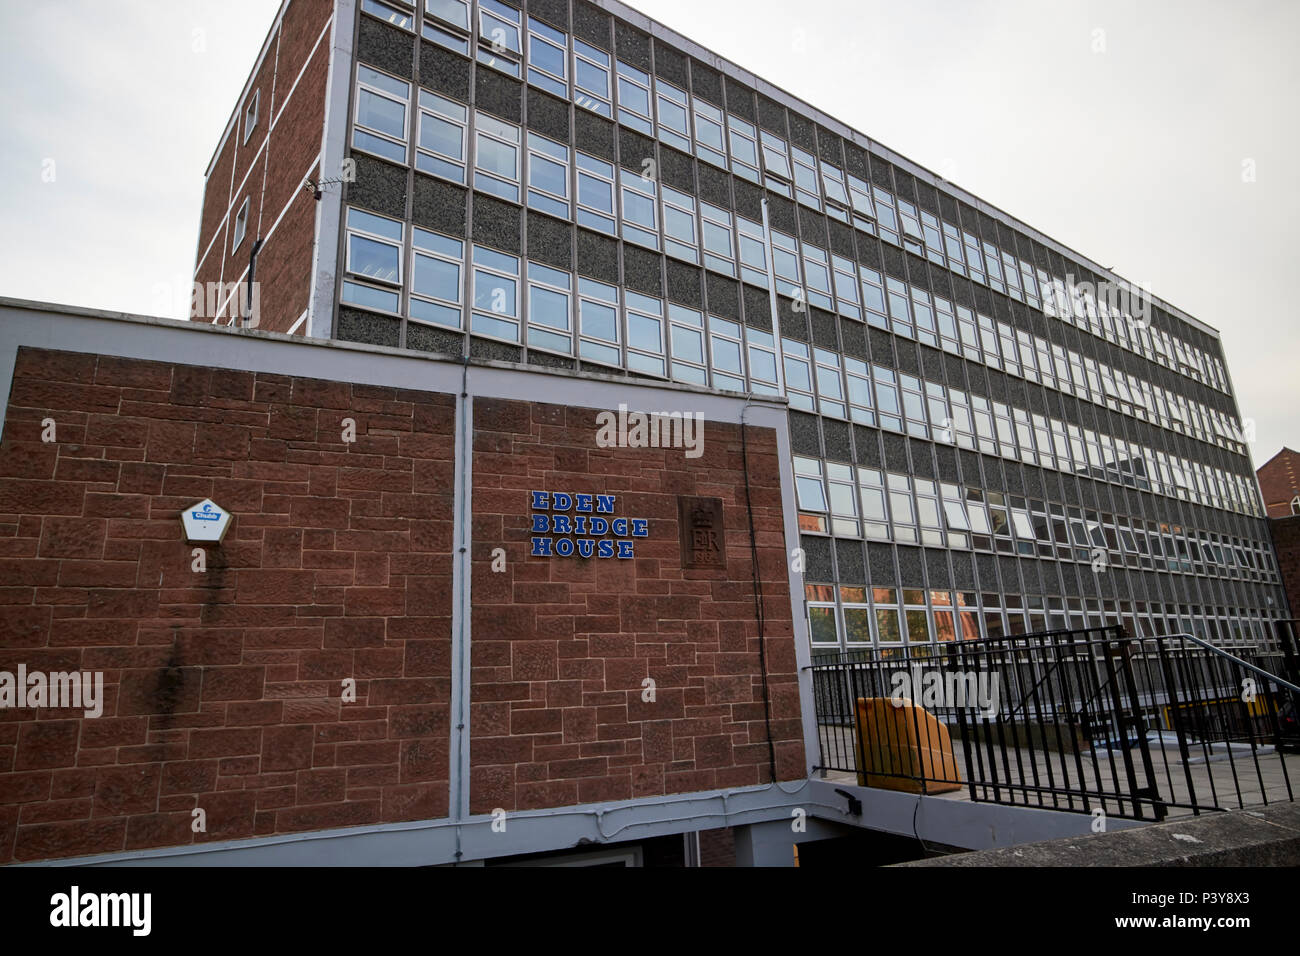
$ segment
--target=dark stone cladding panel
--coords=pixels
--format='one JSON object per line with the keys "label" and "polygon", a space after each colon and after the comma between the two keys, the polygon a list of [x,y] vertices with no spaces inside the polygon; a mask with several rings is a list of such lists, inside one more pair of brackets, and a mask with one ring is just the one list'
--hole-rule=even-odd
{"label": "dark stone cladding panel", "polygon": [[697,166],[700,184],[700,198],[719,207],[730,209],[732,205],[731,192],[731,185],[732,177],[727,173],[708,163],[701,163]]}
{"label": "dark stone cladding panel", "polygon": [[517,125],[523,122],[523,84],[492,69],[479,67],[476,71],[475,88],[476,108]]}
{"label": "dark stone cladding panel", "polygon": [[912,474],[918,478],[932,479],[936,478],[935,468],[931,450],[933,446],[929,443],[909,438],[907,442],[910,450]]}
{"label": "dark stone cladding panel", "polygon": [[887,544],[869,543],[867,547],[869,568],[872,585],[878,587],[896,587],[898,582],[898,576],[896,571],[893,547]]}
{"label": "dark stone cladding panel", "polygon": [[744,180],[733,177],[733,189],[735,200],[734,204],[735,210],[738,214],[755,222],[761,222],[762,214],[762,202],[764,191],[757,186]]}
{"label": "dark stone cladding panel", "polygon": [[654,46],[654,57],[655,75],[683,89],[688,89],[689,81],[687,70],[687,57],[669,45],[656,42]]}
{"label": "dark stone cladding panel", "polygon": [[660,297],[664,295],[663,289],[662,268],[663,257],[656,253],[625,243],[623,247],[624,282],[627,289],[648,295]]}
{"label": "dark stone cladding panel", "polygon": [[786,109],[778,103],[765,96],[758,94],[758,125],[782,137],[788,137],[786,121]]}
{"label": "dark stone cladding panel", "polygon": [[884,464],[887,469],[896,473],[907,474],[911,471],[907,453],[907,439],[900,435],[886,432],[882,434],[884,453]]}
{"label": "dark stone cladding panel", "polygon": [[858,322],[842,320],[839,324],[842,351],[846,355],[865,361],[869,361],[869,354],[866,343],[865,326]]}
{"label": "dark stone cladding panel", "polygon": [[800,545],[805,554],[805,564],[804,579],[810,581],[834,581],[831,539],[817,536],[801,535]]}
{"label": "dark stone cladding panel", "polygon": [[698,309],[704,309],[703,286],[704,270],[670,257],[666,259],[667,273],[667,285],[671,300]]}
{"label": "dark stone cladding panel", "polygon": [[821,457],[819,418],[813,415],[793,411],[789,413],[792,445],[792,450],[798,454]]}
{"label": "dark stone cladding panel", "polygon": [[522,361],[524,351],[520,347],[492,340],[482,339],[471,335],[470,342],[470,357],[479,359],[517,363]]}
{"label": "dark stone cladding panel", "polygon": [[900,545],[896,548],[899,565],[899,583],[902,587],[915,588],[924,588],[924,565],[922,548],[912,546]]}
{"label": "dark stone cladding panel", "polygon": [[414,180],[414,191],[412,211],[413,222],[417,225],[454,236],[464,236],[466,231],[466,209],[465,200],[466,190],[453,184],[416,173]]}
{"label": "dark stone cladding panel", "polygon": [[816,126],[811,120],[794,111],[787,111],[789,127],[789,137],[793,145],[809,153],[816,154]]}
{"label": "dark stone cladding panel", "polygon": [[364,344],[396,347],[400,346],[401,320],[395,317],[384,316],[349,308],[345,306],[339,309],[336,333],[338,339]]}
{"label": "dark stone cladding panel", "polygon": [[867,580],[864,553],[862,542],[856,540],[834,539],[839,583],[854,585],[865,585]]}
{"label": "dark stone cladding panel", "polygon": [[854,229],[842,223],[828,219],[831,252],[851,260],[856,259],[856,253],[854,237]]}
{"label": "dark stone cladding panel", "polygon": [[573,271],[573,227],[570,223],[530,210],[527,214],[527,233],[526,237],[528,258],[569,272]]}
{"label": "dark stone cladding panel", "polygon": [[528,12],[530,16],[534,16],[565,32],[570,32],[571,28],[568,0],[528,0]]}
{"label": "dark stone cladding panel", "polygon": [[618,163],[618,156],[615,150],[615,125],[587,110],[576,110],[575,128],[576,134],[574,144],[577,148],[611,163]]}
{"label": "dark stone cladding panel", "polygon": [[489,196],[475,193],[473,197],[473,238],[475,242],[517,255],[522,253],[520,208]]}
{"label": "dark stone cladding panel", "polygon": [[957,456],[951,448],[935,447],[938,466],[938,477],[943,481],[954,483],[958,483],[960,479],[957,463]]}
{"label": "dark stone cladding panel", "polygon": [[695,176],[695,162],[693,158],[673,148],[660,143],[659,148],[659,169],[661,181],[675,189],[695,195],[696,191]]}
{"label": "dark stone cladding panel", "polygon": [[618,254],[618,245],[616,241],[604,236],[578,227],[577,232],[577,273],[612,284],[619,283]]}
{"label": "dark stone cladding panel", "polygon": [[566,370],[571,371],[575,370],[576,363],[574,359],[542,352],[530,351],[528,357],[528,364],[540,367]]}
{"label": "dark stone cladding panel", "polygon": [[623,127],[619,132],[618,143],[619,163],[625,168],[642,175],[657,179],[654,169],[657,162],[656,141],[637,132]]}
{"label": "dark stone cladding panel", "polygon": [[797,204],[799,235],[801,239],[807,241],[824,250],[828,246],[827,233],[827,218],[821,214],[801,204]]}
{"label": "dark stone cladding panel", "polygon": [[869,178],[868,154],[866,150],[850,142],[844,142],[845,154],[845,167],[848,172],[860,178],[865,179]]}
{"label": "dark stone cladding panel", "polygon": [[366,155],[356,154],[356,181],[346,185],[345,203],[400,220],[406,219],[406,208],[408,173],[406,168],[393,165]]}
{"label": "dark stone cladding panel", "polygon": [[951,552],[953,567],[953,585],[956,589],[967,590],[973,590],[975,586],[974,568],[971,554],[960,552]]}
{"label": "dark stone cladding panel", "polygon": [[741,317],[739,283],[734,280],[707,270],[705,279],[708,308],[711,313],[729,320],[739,321]]}
{"label": "dark stone cladding panel", "polygon": [[841,462],[852,462],[852,452],[850,435],[851,431],[849,423],[827,418],[822,418],[822,428],[826,459]]}
{"label": "dark stone cladding panel", "polygon": [[993,555],[976,553],[975,558],[976,569],[980,590],[989,592],[1000,593],[1000,589],[996,572],[996,562]]}
{"label": "dark stone cladding panel", "polygon": [[420,85],[453,98],[463,103],[468,102],[471,78],[471,61],[438,45],[422,42],[420,48]]}
{"label": "dark stone cladding panel", "polygon": [[810,341],[806,316],[802,313],[794,313],[792,300],[782,297],[778,297],[778,319],[781,336],[787,338],[806,343]]}
{"label": "dark stone cladding panel", "polygon": [[809,311],[809,322],[812,333],[812,342],[819,347],[839,351],[838,330],[838,322],[836,316],[813,307]]}
{"label": "dark stone cladding panel", "polygon": [[755,91],[747,85],[729,76],[724,76],[724,90],[728,112],[752,123],[757,122],[757,112],[755,104]]}
{"label": "dark stone cladding panel", "polygon": [[581,0],[575,0],[574,6],[572,31],[576,36],[597,47],[608,52],[612,52],[611,32],[612,17],[598,8]]}
{"label": "dark stone cladding panel", "polygon": [[768,205],[769,219],[772,229],[791,235],[797,233],[797,215],[794,203],[786,198],[768,194]]}
{"label": "dark stone cladding panel", "polygon": [[615,51],[617,58],[631,65],[648,72],[651,70],[651,48],[649,36],[616,18],[614,22],[615,42]]}
{"label": "dark stone cladding panel", "polygon": [[694,95],[719,108],[724,108],[723,88],[721,74],[717,71],[696,60],[690,60],[690,68],[692,91]]}
{"label": "dark stone cladding panel", "polygon": [[409,80],[413,79],[414,49],[414,40],[411,34],[366,16],[361,16],[356,43],[356,56],[359,61],[381,70]]}
{"label": "dark stone cladding panel", "polygon": [[742,289],[745,325],[768,332],[772,332],[772,322],[770,298],[768,291],[745,283]]}
{"label": "dark stone cladding panel", "polygon": [[882,463],[879,438],[880,432],[858,425],[853,425],[855,461],[856,464],[868,467],[880,467]]}
{"label": "dark stone cladding panel", "polygon": [[429,353],[445,355],[460,358],[463,354],[465,336],[460,332],[441,329],[409,321],[407,327],[406,348]]}
{"label": "dark stone cladding panel", "polygon": [[952,580],[945,552],[930,548],[925,550],[925,562],[929,586],[934,589],[946,589],[952,587]]}
{"label": "dark stone cladding panel", "polygon": [[570,130],[569,107],[562,100],[529,86],[527,93],[527,125],[529,129],[555,140],[568,144],[570,139]]}

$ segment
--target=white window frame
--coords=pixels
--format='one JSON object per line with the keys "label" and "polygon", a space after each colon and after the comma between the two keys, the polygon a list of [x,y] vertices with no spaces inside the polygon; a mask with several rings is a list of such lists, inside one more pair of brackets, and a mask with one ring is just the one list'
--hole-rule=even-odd
{"label": "white window frame", "polygon": [[[462,185],[466,184],[467,153],[469,140],[468,107],[422,88],[419,93],[415,164],[417,169],[427,174],[457,182]],[[453,157],[422,145],[424,124],[427,117],[460,128],[460,157]],[[453,177],[436,168],[430,168],[435,163],[443,163],[451,167],[458,167],[459,177]],[[431,158],[422,163],[422,156]]]}
{"label": "white window frame", "polygon": [[260,105],[260,89],[255,89],[245,108],[243,117],[244,129],[243,144],[247,144],[252,133],[258,124]]}

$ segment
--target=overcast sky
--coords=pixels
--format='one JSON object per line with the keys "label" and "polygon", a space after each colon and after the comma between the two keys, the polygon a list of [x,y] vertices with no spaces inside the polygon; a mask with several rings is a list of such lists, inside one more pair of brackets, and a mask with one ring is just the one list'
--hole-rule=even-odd
{"label": "overcast sky", "polygon": [[[1122,2],[1023,0],[637,0],[631,5],[881,142],[1221,330],[1243,416],[1256,424],[1252,456],[1259,466],[1285,444],[1300,445],[1291,417],[1300,387],[1300,317],[1289,289],[1298,273],[1300,62],[1292,47],[1300,33],[1300,4],[1289,0],[1129,0]],[[0,4],[0,295],[183,318],[194,264],[204,171],[279,4],[277,0],[55,0],[26,4]]]}

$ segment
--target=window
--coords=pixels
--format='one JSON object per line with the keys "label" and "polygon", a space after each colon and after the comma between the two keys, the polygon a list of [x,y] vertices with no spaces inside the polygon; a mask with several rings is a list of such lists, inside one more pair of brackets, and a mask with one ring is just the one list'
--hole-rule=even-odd
{"label": "window", "polygon": [[982,259],[978,240],[972,234],[963,232],[963,236],[967,262],[969,266],[969,274],[971,278],[981,284],[985,284]]}
{"label": "window", "polygon": [[763,129],[760,139],[765,177],[765,184],[768,188],[780,193],[788,198],[792,196],[790,182],[792,177],[786,142],[783,139]]}
{"label": "window", "polygon": [[879,366],[873,366],[872,370],[876,391],[876,405],[879,415],[880,427],[901,432],[902,428],[901,409],[893,370]]}
{"label": "window", "polygon": [[516,257],[475,245],[473,252],[473,314],[470,330],[476,333],[517,342],[519,338],[518,286],[519,282],[519,261]]}
{"label": "window", "polygon": [[890,533],[887,508],[885,502],[884,479],[881,471],[865,468],[858,468],[857,473],[865,537],[880,540],[890,540]]}
{"label": "window", "polygon": [[755,183],[760,183],[757,131],[753,125],[733,115],[728,114],[728,127],[732,161],[732,171],[743,178]]}
{"label": "window", "polygon": [[847,178],[849,193],[853,211],[854,226],[869,233],[875,234],[875,215],[870,193],[870,186],[863,180],[848,173]]}
{"label": "window", "polygon": [[670,187],[665,184],[662,188],[665,246],[665,251],[669,254],[695,263],[699,263],[699,255],[696,231],[695,198]]}
{"label": "window", "polygon": [[802,247],[804,274],[809,302],[830,311],[835,310],[831,295],[831,275],[827,253],[823,250],[805,242]]}
{"label": "window", "polygon": [[939,220],[932,214],[922,210],[921,215],[922,230],[924,237],[927,257],[940,266],[945,265]]}
{"label": "window", "polygon": [[898,224],[891,194],[877,187],[873,187],[875,203],[876,218],[880,237],[896,245],[900,244],[898,232]]}
{"label": "window", "polygon": [[897,590],[892,588],[873,588],[872,593],[878,640],[880,645],[901,645],[903,641],[903,633],[899,610],[897,606]]}
{"label": "window", "polygon": [[469,0],[426,0],[426,12],[431,16],[439,18],[444,21],[468,31],[469,27],[469,13],[470,7]]}
{"label": "window", "polygon": [[690,152],[689,115],[687,105],[687,97],[685,92],[659,78],[655,78],[657,104],[659,139],[685,152]]}
{"label": "window", "polygon": [[530,131],[527,136],[528,156],[528,206],[561,218],[569,218],[569,151],[567,145],[553,141]]}
{"label": "window", "polygon": [[891,525],[895,541],[914,544],[918,541],[915,512],[911,489],[911,481],[909,477],[901,474],[889,473],[887,479]]}
{"label": "window", "polygon": [[413,231],[413,258],[409,309],[411,319],[459,329],[462,324],[462,267],[464,256],[463,241],[436,234],[417,227]]}
{"label": "window", "polygon": [[580,276],[578,281],[579,303],[579,357],[615,366],[621,366],[618,306],[618,288]]}
{"label": "window", "polygon": [[892,329],[895,333],[913,339],[914,333],[909,306],[907,286],[899,280],[891,277],[886,277],[886,286]]}
{"label": "window", "polygon": [[792,237],[774,230],[770,230],[774,272],[776,279],[776,286],[779,293],[801,302],[805,298],[800,277],[798,242]]}
{"label": "window", "polygon": [[985,265],[987,270],[989,283],[991,287],[1000,292],[1005,292],[1005,287],[1003,283],[998,251],[991,243],[983,242],[983,248],[985,259]]}
{"label": "window", "polygon": [[814,352],[819,400],[819,409],[822,414],[842,418],[846,417],[844,389],[840,366],[840,358],[837,353],[817,347]]}
{"label": "window", "polygon": [[940,500],[937,483],[916,477],[914,484],[921,543],[925,545],[943,547],[944,539],[940,514]]}
{"label": "window", "polygon": [[610,58],[608,54],[574,37],[574,81],[575,91],[574,102],[579,106],[609,118],[613,116],[610,101]]}
{"label": "window", "polygon": [[832,255],[833,280],[837,311],[841,314],[861,321],[862,316],[857,266],[850,260],[842,256]]}
{"label": "window", "polygon": [[838,645],[835,615],[835,606],[833,602],[833,588],[829,585],[806,585],[810,637],[811,643],[818,645]]}
{"label": "window", "polygon": [[921,438],[928,438],[929,434],[925,414],[925,403],[920,379],[904,373],[899,373],[899,381],[902,391],[903,408],[906,421],[906,430],[909,435]]}
{"label": "window", "polygon": [[668,307],[669,331],[672,355],[671,377],[676,380],[701,385],[708,385],[705,353],[703,315],[697,310],[671,303]]}
{"label": "window", "polygon": [[704,251],[704,263],[706,267],[733,277],[736,275],[735,254],[733,240],[732,215],[729,211],[702,201],[700,203],[701,228]]}
{"label": "window", "polygon": [[[415,18],[412,9],[400,10],[376,0],[362,0],[361,8],[364,12],[383,20],[405,30],[413,31]],[[398,0],[398,2],[405,2],[405,0]]]}
{"label": "window", "polygon": [[520,128],[499,120],[479,111],[476,115],[476,146],[474,188],[514,202],[519,202],[519,158]]}
{"label": "window", "polygon": [[816,411],[813,397],[812,374],[809,349],[807,345],[794,340],[782,338],[783,366],[787,398],[791,407],[809,411]]}
{"label": "window", "polygon": [[846,643],[850,645],[871,645],[870,612],[864,588],[842,586],[840,590]]}
{"label": "window", "polygon": [[827,482],[830,500],[832,533],[839,536],[857,537],[860,533],[857,517],[857,501],[858,497],[853,466],[828,462],[826,466]]}
{"label": "window", "polygon": [[934,300],[940,335],[941,346],[944,350],[957,355],[961,355],[961,349],[955,316],[952,303],[945,299],[936,296]]}
{"label": "window", "polygon": [[909,645],[928,644],[932,640],[928,623],[928,617],[924,590],[908,588],[903,590],[904,614],[907,626],[907,640]]}
{"label": "window", "polygon": [[736,218],[742,279],[765,289],[769,288],[766,247],[762,225],[738,216]]}
{"label": "window", "polygon": [[821,162],[821,178],[826,201],[826,213],[843,222],[849,222],[848,208],[851,203],[845,185],[843,172],[834,166]]}
{"label": "window", "polygon": [[649,74],[622,61],[616,62],[619,114],[619,121],[650,136],[654,136],[651,105],[650,78]]}
{"label": "window", "polygon": [[539,348],[572,355],[571,307],[572,277],[569,273],[533,262],[528,262],[528,344],[530,348]]}
{"label": "window", "polygon": [[565,34],[530,16],[528,23],[529,36],[528,41],[528,81],[564,99],[568,99],[567,66],[567,38]]}
{"label": "window", "polygon": [[918,288],[913,287],[911,291],[912,307],[916,328],[917,340],[937,348],[939,343],[934,312],[931,306],[929,294]]}
{"label": "window", "polygon": [[970,532],[971,527],[962,490],[958,485],[941,482],[942,507],[946,526],[949,547],[967,549],[971,544]]}
{"label": "window", "polygon": [[746,392],[743,359],[741,326],[737,323],[714,316],[709,316],[709,324],[711,365],[713,370],[713,387]]}
{"label": "window", "polygon": [[955,441],[945,388],[941,384],[932,382],[925,382],[926,399],[930,420],[934,426],[934,441],[953,445]]}
{"label": "window", "polygon": [[260,90],[255,90],[247,105],[244,115],[244,131],[243,142],[247,143],[253,130],[257,126],[260,95]]}
{"label": "window", "polygon": [[657,215],[656,182],[624,168],[620,170],[622,217],[622,234],[624,239],[644,245],[657,250],[659,246]]}
{"label": "window", "polygon": [[465,152],[467,136],[467,107],[421,88],[419,92],[419,128],[415,163],[418,170],[465,184]]}
{"label": "window", "polygon": [[577,223],[583,226],[613,235],[615,231],[614,206],[614,167],[610,164],[581,152],[577,152]]}
{"label": "window", "polygon": [[772,333],[748,327],[745,329],[748,352],[750,379],[750,390],[755,393],[775,395],[781,393],[781,385],[777,360],[775,339]]}
{"label": "window", "polygon": [[402,223],[350,208],[347,213],[346,228],[345,270],[350,275],[366,280],[363,284],[350,278],[343,282],[343,300],[351,304],[396,313],[400,311],[401,262],[404,228]]}
{"label": "window", "polygon": [[907,250],[917,255],[924,255],[924,250],[918,209],[910,202],[898,200],[898,208],[903,228],[903,235],[904,245]]}
{"label": "window", "polygon": [[866,320],[868,324],[887,330],[888,324],[885,312],[886,308],[883,281],[881,275],[873,270],[862,267],[860,270],[863,295],[867,311]]}
{"label": "window", "polygon": [[625,296],[627,316],[627,365],[629,369],[660,376],[665,375],[665,352],[663,336],[663,300],[628,291]]}
{"label": "window", "polygon": [[715,107],[697,98],[694,102],[694,117],[696,148],[696,153],[699,158],[725,169],[727,164],[723,125],[723,114]]}
{"label": "window", "polygon": [[519,58],[521,54],[521,12],[497,0],[479,0],[480,26],[480,39],[478,58],[480,62],[516,77],[520,75]]}
{"label": "window", "polygon": [[357,65],[357,96],[354,120],[353,141],[354,148],[373,153],[399,163],[406,162],[407,112],[410,90],[409,84],[362,65]]}
{"label": "window", "polygon": [[793,462],[798,506],[800,510],[798,521],[800,531],[808,531],[825,533],[827,529],[827,501],[822,480],[822,466],[819,460],[795,456]]}
{"label": "window", "polygon": [[820,211],[822,207],[816,158],[797,147],[791,147],[794,165],[793,169],[797,200],[805,205]]}
{"label": "window", "polygon": [[246,197],[237,214],[234,221],[232,241],[232,252],[240,246],[246,235],[249,215],[250,197]]}

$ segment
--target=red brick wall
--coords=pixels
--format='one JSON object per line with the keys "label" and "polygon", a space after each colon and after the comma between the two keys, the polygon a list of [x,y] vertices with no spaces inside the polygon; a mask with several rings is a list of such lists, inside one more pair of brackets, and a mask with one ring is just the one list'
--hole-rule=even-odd
{"label": "red brick wall", "polygon": [[[289,832],[445,816],[449,807],[450,569],[455,401],[446,395],[23,348],[18,357],[0,454],[0,669],[103,671],[106,697],[103,717],[87,720],[80,711],[0,710],[0,863],[206,842]],[[191,546],[182,541],[179,512],[207,496],[236,515],[222,545],[207,548],[207,573],[191,571]],[[192,809],[206,810],[207,834],[191,833]],[[342,418],[357,420],[357,442],[342,442]],[[356,679],[357,702],[341,703],[342,680]],[[45,418],[56,421],[56,442],[40,441]]]}
{"label": "red brick wall", "polygon": [[[252,244],[260,236],[266,239],[258,257],[257,276],[261,288],[259,329],[286,333],[309,306],[315,236],[316,203],[302,187],[306,178],[321,179],[318,163],[324,126],[324,108],[329,58],[329,36],[316,44],[332,13],[331,0],[292,0],[279,27],[273,30],[267,54],[256,75],[255,86],[261,90],[258,122],[248,143],[244,145],[243,112],[252,90],[235,107],[236,122],[223,143],[205,188],[195,280],[206,286],[210,282],[235,283],[248,268]],[[247,239],[231,251],[233,222],[246,196],[250,199]],[[208,250],[214,235],[218,241]]]}
{"label": "red brick wall", "polygon": [[1285,448],[1258,470],[1257,475],[1268,516],[1274,518],[1291,516],[1291,502],[1300,492],[1300,454]]}
{"label": "red brick wall", "polygon": [[1277,555],[1282,582],[1293,617],[1300,614],[1300,516],[1271,519],[1269,523]]}
{"label": "red brick wall", "polygon": [[[770,780],[739,434],[737,426],[707,423],[703,457],[687,460],[681,450],[597,448],[596,410],[521,402],[476,400],[473,472],[471,803],[473,812],[538,808],[757,784]],[[765,602],[768,670],[779,780],[805,776],[775,433],[750,428],[749,460]],[[638,539],[633,560],[530,557],[530,498],[530,490],[617,494],[616,513],[650,519],[650,538]],[[720,497],[724,501],[726,568],[687,571],[681,568],[677,495]],[[642,702],[642,680],[650,676],[658,685],[655,703]],[[505,571],[492,571],[493,548],[506,551]]]}

